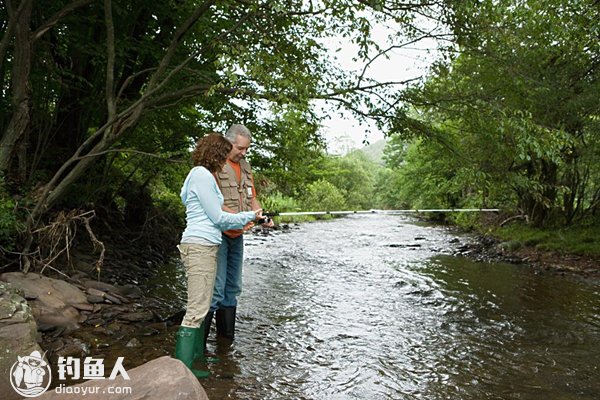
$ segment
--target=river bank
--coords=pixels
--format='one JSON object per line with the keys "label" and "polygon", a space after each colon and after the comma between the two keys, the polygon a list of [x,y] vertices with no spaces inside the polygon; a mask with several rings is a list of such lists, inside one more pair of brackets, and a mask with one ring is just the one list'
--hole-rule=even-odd
{"label": "river bank", "polygon": [[474,235],[476,242],[463,250],[475,260],[483,261],[496,260],[526,265],[539,272],[545,271],[562,274],[573,274],[584,277],[600,278],[600,227],[590,224],[575,225],[567,227],[545,228],[535,228],[518,220],[511,221],[504,216],[488,215],[465,227],[458,223],[457,228]]}
{"label": "river bank", "polygon": [[505,262],[513,264],[519,264],[539,272],[547,272],[561,274],[567,273],[589,278],[600,278],[600,257],[589,255],[562,253],[549,250],[540,250],[534,246],[520,245],[516,246],[514,241],[505,241],[498,237],[479,235],[474,243],[462,245],[455,253],[462,255],[479,262]]}

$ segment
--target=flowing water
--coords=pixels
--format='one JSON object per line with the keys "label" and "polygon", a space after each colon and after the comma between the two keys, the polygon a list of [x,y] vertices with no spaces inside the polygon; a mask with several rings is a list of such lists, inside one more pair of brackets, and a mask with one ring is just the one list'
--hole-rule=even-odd
{"label": "flowing water", "polygon": [[[239,302],[236,339],[231,348],[210,338],[207,349],[218,354],[221,362],[208,366],[214,375],[202,382],[211,399],[580,399],[600,399],[600,286],[598,282],[553,274],[540,274],[529,267],[495,263],[475,263],[461,257],[452,256],[452,248],[459,245],[454,234],[440,227],[422,224],[403,216],[362,215],[301,225],[288,233],[248,236],[245,249],[244,292]],[[162,292],[177,291],[163,296],[181,299],[181,266],[161,278]],[[164,346],[173,346],[170,338]],[[459,237],[461,244],[469,237]]]}

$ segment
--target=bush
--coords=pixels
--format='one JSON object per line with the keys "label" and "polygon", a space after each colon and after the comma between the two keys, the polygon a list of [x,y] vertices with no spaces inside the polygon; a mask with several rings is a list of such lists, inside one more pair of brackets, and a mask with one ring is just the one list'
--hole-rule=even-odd
{"label": "bush", "polygon": [[323,179],[322,179],[308,185],[306,189],[306,194],[302,202],[303,205],[306,211],[329,211],[344,210],[346,207],[344,196],[338,188],[329,182]]}
{"label": "bush", "polygon": [[[276,191],[266,196],[260,196],[259,200],[264,211],[267,212],[293,212],[302,211],[300,205],[294,198],[285,196]],[[295,216],[293,217],[277,217],[277,222],[299,222],[313,220],[314,218],[307,216]]]}
{"label": "bush", "polygon": [[3,179],[0,178],[0,245],[6,249],[12,249],[18,232],[18,222],[15,210],[16,208],[16,202],[11,198],[6,189]]}

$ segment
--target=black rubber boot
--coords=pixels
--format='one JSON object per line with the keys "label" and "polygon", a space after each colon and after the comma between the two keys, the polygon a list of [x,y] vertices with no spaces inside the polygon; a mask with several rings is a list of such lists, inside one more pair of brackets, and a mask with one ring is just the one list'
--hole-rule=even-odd
{"label": "black rubber boot", "polygon": [[214,314],[209,312],[206,316],[199,328],[196,337],[195,351],[194,355],[194,359],[202,362],[206,362],[215,363],[219,361],[216,357],[206,357],[206,342],[212,319],[213,315]]}
{"label": "black rubber boot", "polygon": [[213,311],[209,311],[205,317],[204,321],[205,325],[204,338],[205,349],[206,347],[206,343],[209,335],[212,322],[212,321],[214,317],[214,313]]}
{"label": "black rubber boot", "polygon": [[228,339],[233,341],[235,334],[235,327],[236,307],[227,307],[216,310],[216,316],[217,336],[219,337]]}

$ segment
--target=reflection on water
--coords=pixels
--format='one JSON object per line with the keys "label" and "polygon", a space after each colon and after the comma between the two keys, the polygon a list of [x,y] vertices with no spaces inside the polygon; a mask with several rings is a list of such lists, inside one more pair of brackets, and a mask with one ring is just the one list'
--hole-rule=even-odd
{"label": "reflection on water", "polygon": [[454,236],[441,228],[412,223],[409,218],[365,215],[303,225],[287,234],[249,237],[246,243],[244,291],[239,304],[236,342],[229,348],[210,339],[208,349],[218,353],[222,362],[210,366],[214,376],[202,382],[210,398],[259,399],[595,399],[600,398],[600,290],[596,283],[551,275],[535,275],[532,269],[522,266],[476,263],[450,255],[450,241]]}

